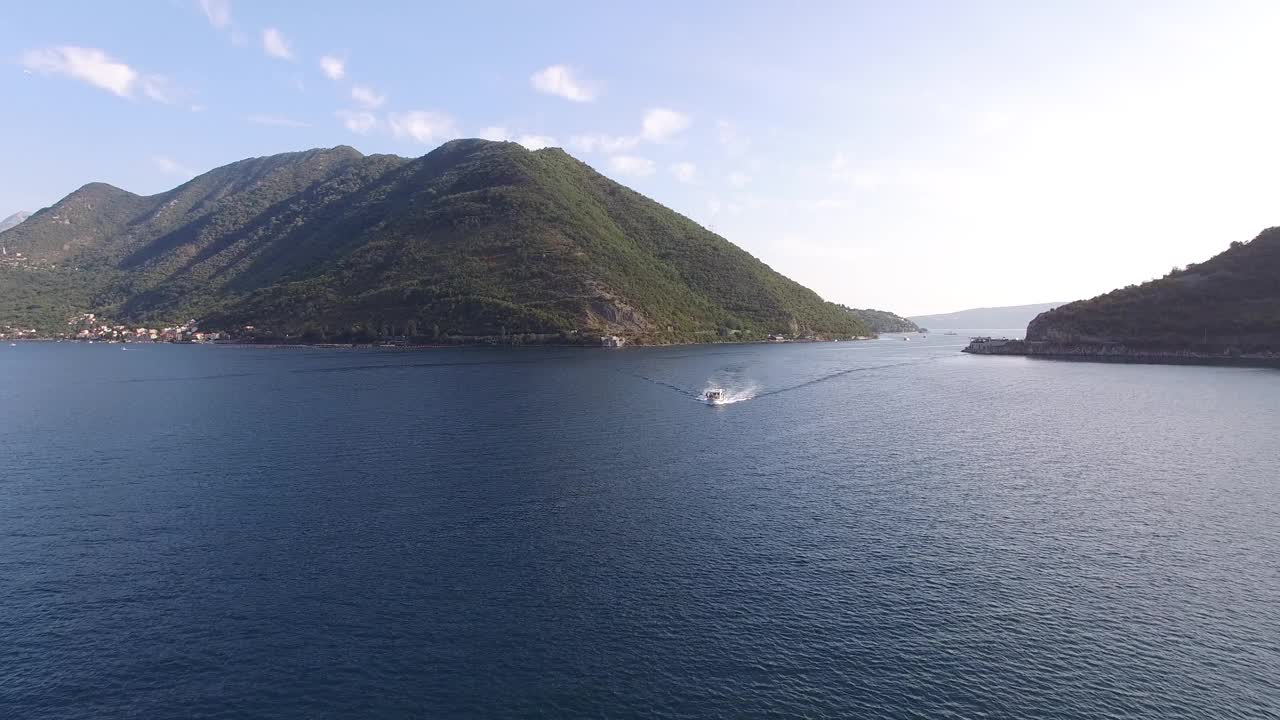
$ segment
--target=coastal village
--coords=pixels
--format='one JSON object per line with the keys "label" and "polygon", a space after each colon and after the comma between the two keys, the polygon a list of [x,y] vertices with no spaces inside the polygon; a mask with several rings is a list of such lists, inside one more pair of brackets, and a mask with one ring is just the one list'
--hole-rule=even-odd
{"label": "coastal village", "polygon": [[[182,325],[151,328],[143,326],[133,327],[117,324],[112,324],[93,313],[83,313],[67,321],[68,330],[61,338],[85,341],[118,342],[147,342],[196,343],[213,342],[228,339],[225,333],[200,331],[194,319]],[[0,340],[47,339],[46,335],[33,328],[0,327]]]}
{"label": "coastal village", "polygon": [[79,340],[134,342],[211,342],[223,339],[223,334],[215,332],[208,333],[199,331],[196,321],[191,320],[181,326],[169,326],[160,328],[132,327],[125,325],[112,325],[100,319],[93,313],[84,313],[67,322],[71,330],[69,337]]}
{"label": "coastal village", "polygon": [[[120,343],[203,343],[253,341],[257,332],[255,326],[245,326],[240,334],[200,330],[197,320],[192,319],[183,324],[160,327],[134,326],[115,323],[94,313],[82,313],[67,320],[67,332],[52,336],[33,328],[14,326],[0,326],[0,340],[66,340]],[[789,336],[781,334],[767,335],[766,341],[771,343],[790,342],[818,342],[822,340],[814,335]],[[617,335],[600,335],[600,346],[608,348],[621,348],[633,343],[628,337]],[[385,346],[410,346],[411,338],[396,336],[381,339],[378,344]],[[855,340],[871,339],[875,336],[856,336],[848,339]]]}

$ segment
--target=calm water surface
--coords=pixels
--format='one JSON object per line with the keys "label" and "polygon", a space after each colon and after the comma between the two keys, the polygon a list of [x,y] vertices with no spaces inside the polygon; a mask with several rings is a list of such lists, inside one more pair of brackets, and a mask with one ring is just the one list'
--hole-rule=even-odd
{"label": "calm water surface", "polygon": [[[931,335],[927,340],[605,351],[571,349],[387,351],[41,344],[0,347],[0,716],[8,718],[811,717],[852,718],[1280,718],[1280,372],[1264,370],[1067,363],[960,355],[963,336]],[[709,382],[751,399],[717,408],[693,400]]]}

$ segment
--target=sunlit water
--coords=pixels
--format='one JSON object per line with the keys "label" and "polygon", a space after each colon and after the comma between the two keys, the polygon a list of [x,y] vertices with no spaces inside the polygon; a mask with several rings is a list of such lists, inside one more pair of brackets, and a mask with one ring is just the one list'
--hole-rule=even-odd
{"label": "sunlit water", "polygon": [[[774,717],[909,718],[1280,718],[1280,373],[1266,370],[1069,363],[960,355],[967,334],[869,342],[616,350],[439,350],[410,352],[45,344],[0,348],[0,718]],[[707,387],[722,387],[742,401],[711,408],[698,400]]]}

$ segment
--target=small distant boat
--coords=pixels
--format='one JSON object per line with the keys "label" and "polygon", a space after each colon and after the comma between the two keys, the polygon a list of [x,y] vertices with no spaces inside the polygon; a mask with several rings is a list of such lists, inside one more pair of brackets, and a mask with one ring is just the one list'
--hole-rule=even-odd
{"label": "small distant boat", "polygon": [[725,399],[725,393],[723,389],[717,388],[713,388],[705,391],[703,395],[703,400],[709,404],[714,404],[712,405],[723,403]]}
{"label": "small distant boat", "polygon": [[912,339],[909,337],[903,337],[902,339],[905,341],[909,341]]}
{"label": "small distant boat", "polygon": [[949,331],[944,333],[944,335],[953,336],[957,335],[957,333],[953,331]]}

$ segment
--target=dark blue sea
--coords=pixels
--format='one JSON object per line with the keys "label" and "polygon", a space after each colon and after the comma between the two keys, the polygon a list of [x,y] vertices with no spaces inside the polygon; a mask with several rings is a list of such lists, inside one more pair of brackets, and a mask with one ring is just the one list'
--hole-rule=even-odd
{"label": "dark blue sea", "polygon": [[[0,346],[0,718],[320,718],[1275,718],[1280,717],[1280,373],[1274,370],[1093,364],[961,355],[961,335],[848,343],[620,349],[450,349],[413,351],[30,343]],[[713,408],[695,400],[710,385],[740,401]]]}

